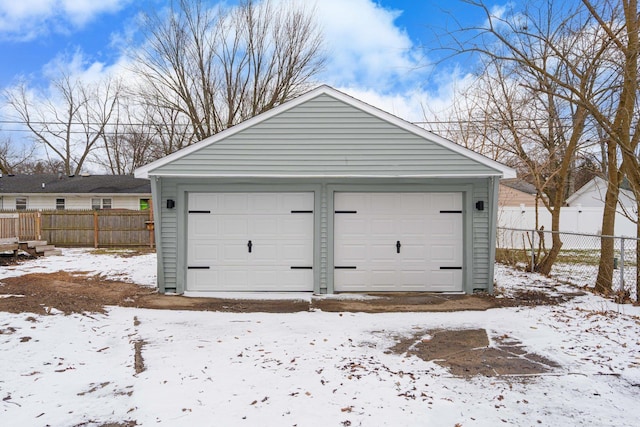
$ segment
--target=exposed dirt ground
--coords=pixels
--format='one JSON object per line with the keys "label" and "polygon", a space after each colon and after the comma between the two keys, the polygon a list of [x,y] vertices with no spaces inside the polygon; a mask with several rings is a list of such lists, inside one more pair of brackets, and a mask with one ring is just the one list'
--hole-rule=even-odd
{"label": "exposed dirt ground", "polygon": [[340,299],[329,297],[315,297],[310,301],[290,299],[282,300],[246,300],[204,297],[189,297],[159,294],[153,289],[134,284],[110,280],[83,272],[30,273],[19,277],[2,279],[0,289],[0,310],[16,313],[27,312],[38,314],[47,314],[56,309],[66,314],[92,312],[104,312],[104,306],[115,306],[160,309],[236,312],[267,312],[286,313],[318,309],[328,312],[413,312],[479,310],[506,306],[554,304],[560,302],[560,298],[550,298],[541,293],[523,293],[512,299],[497,298],[487,295],[474,295],[419,293],[399,293],[371,294],[376,299]]}
{"label": "exposed dirt ground", "polygon": [[[72,273],[62,272],[46,274],[29,274],[14,278],[5,278],[0,281],[0,311],[46,315],[57,309],[65,314],[105,312],[105,306],[115,306],[157,309],[239,312],[266,312],[287,313],[319,309],[326,312],[408,312],[486,310],[490,308],[524,305],[546,305],[559,303],[578,294],[560,296],[552,298],[541,292],[523,292],[512,298],[497,298],[487,295],[455,295],[424,293],[400,293],[370,294],[378,297],[373,299],[340,299],[329,297],[315,297],[310,300],[244,300],[217,298],[201,298],[159,294],[153,289],[134,284],[110,280],[81,271]],[[396,337],[397,343],[390,351],[399,354],[414,355],[428,361],[433,360],[437,363],[448,368],[454,375],[465,376],[481,375],[488,376],[540,374],[558,367],[553,362],[534,354],[529,354],[518,340],[510,337],[492,337],[493,342],[499,344],[491,346],[485,329],[459,330],[417,331],[413,337]],[[4,258],[2,262],[21,262]],[[141,358],[137,363],[144,364]]]}

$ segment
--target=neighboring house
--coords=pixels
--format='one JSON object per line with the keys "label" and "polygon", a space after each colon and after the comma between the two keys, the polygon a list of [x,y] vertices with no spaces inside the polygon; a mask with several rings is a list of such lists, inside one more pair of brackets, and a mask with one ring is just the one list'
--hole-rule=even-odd
{"label": "neighboring house", "polygon": [[[607,183],[604,179],[597,177],[587,183],[565,200],[565,205],[560,212],[559,231],[597,235],[602,233],[602,224]],[[549,231],[552,227],[551,213],[540,204],[540,208],[524,203],[524,207],[516,204],[510,205],[505,203],[500,205],[498,220],[498,227],[530,230],[544,226]],[[618,236],[637,237],[637,207],[631,191],[621,186],[615,225],[614,235]],[[570,239],[563,244],[563,248],[576,248],[578,244],[582,244],[582,240]],[[591,239],[592,242],[598,242],[598,239]]]}
{"label": "neighboring house", "polygon": [[153,195],[158,264],[158,286],[160,292],[193,293],[208,291],[306,291],[314,293],[396,291],[492,292],[499,178],[515,178],[514,170],[329,87],[323,86],[204,140],[136,170],[135,176],[150,179]]}
{"label": "neighboring house", "polygon": [[150,180],[137,178],[132,176],[98,175],[65,176],[60,174],[23,174],[19,175],[0,175],[0,210],[54,210],[123,209],[137,210],[149,208],[151,197]]}
{"label": "neighboring house", "polygon": [[[608,184],[606,180],[600,177],[595,177],[588,182],[574,193],[566,199],[566,205],[576,207],[604,207],[604,202]],[[622,186],[619,191],[618,210],[622,213],[624,208],[625,212],[637,214],[637,207],[635,198],[631,190]]]}
{"label": "neighboring house", "polygon": [[533,207],[536,203],[536,194],[537,192],[535,186],[521,179],[514,178],[516,179],[504,179],[500,181],[499,197],[499,201],[498,203],[500,207],[520,207],[523,205],[526,207]]}

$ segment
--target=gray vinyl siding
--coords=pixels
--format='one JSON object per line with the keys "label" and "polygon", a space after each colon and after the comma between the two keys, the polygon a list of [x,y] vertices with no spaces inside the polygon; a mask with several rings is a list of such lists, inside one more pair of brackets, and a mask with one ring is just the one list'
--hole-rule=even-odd
{"label": "gray vinyl siding", "polygon": [[427,175],[495,175],[497,170],[433,142],[325,94],[317,97],[212,144],[207,145],[207,140],[200,142],[203,148],[150,171],[151,175],[265,175],[310,174],[344,176]]}
{"label": "gray vinyl siding", "polygon": [[[491,281],[489,263],[492,258],[489,253],[491,240],[490,235],[491,231],[489,226],[490,222],[490,215],[494,210],[491,206],[492,200],[489,199],[489,179],[483,179],[475,182],[474,187],[473,204],[473,287],[468,291],[473,291],[473,289],[490,289]],[[475,210],[475,204],[479,201],[483,201],[486,208],[482,211]]]}
{"label": "gray vinyl siding", "polygon": [[160,291],[175,292],[177,288],[178,278],[177,264],[178,238],[178,208],[170,209],[166,207],[168,199],[177,200],[177,184],[174,180],[166,179],[162,179],[160,204],[161,214],[161,227],[160,238],[162,242],[162,253],[161,251],[164,279],[164,289]]}

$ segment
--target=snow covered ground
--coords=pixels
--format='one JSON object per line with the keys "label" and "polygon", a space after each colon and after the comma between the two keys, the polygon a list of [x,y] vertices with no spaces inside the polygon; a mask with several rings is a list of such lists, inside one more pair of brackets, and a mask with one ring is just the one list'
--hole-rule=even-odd
{"label": "snow covered ground", "polygon": [[[378,314],[309,312],[287,314],[192,312],[112,307],[106,314],[65,315],[0,314],[0,424],[4,426],[96,426],[134,421],[139,425],[196,426],[480,426],[512,425],[523,426],[638,426],[637,405],[640,400],[640,308],[617,304],[589,294],[556,306],[503,308],[480,312]],[[413,336],[419,330],[485,328],[491,337],[508,336],[521,341],[529,351],[555,361],[560,367],[545,375],[457,378],[436,363],[387,351],[403,336]],[[90,271],[151,286],[155,279],[155,254],[124,258],[73,248],[62,256],[35,260],[13,267],[0,267],[0,278],[47,271]],[[568,290],[548,279],[498,266],[496,277],[498,290],[506,297],[520,288],[550,293]],[[135,347],[141,349],[145,370],[136,373]]]}

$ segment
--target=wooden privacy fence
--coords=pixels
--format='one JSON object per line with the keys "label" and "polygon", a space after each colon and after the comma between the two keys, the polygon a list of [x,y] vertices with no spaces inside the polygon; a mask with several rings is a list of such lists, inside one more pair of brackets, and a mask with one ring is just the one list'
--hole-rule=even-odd
{"label": "wooden privacy fence", "polygon": [[21,240],[37,240],[38,231],[40,226],[39,224],[40,218],[37,212],[33,212],[19,213],[13,212],[11,213],[0,213],[0,238],[18,238]]}
{"label": "wooden privacy fence", "polygon": [[119,210],[52,210],[48,211],[9,213],[0,214],[0,237],[14,237],[17,231],[19,240],[45,240],[50,244],[57,246],[78,247],[127,247],[154,246],[153,218],[150,210],[139,211]]}
{"label": "wooden privacy fence", "polygon": [[0,214],[0,239],[17,238],[19,235],[19,214]]}

